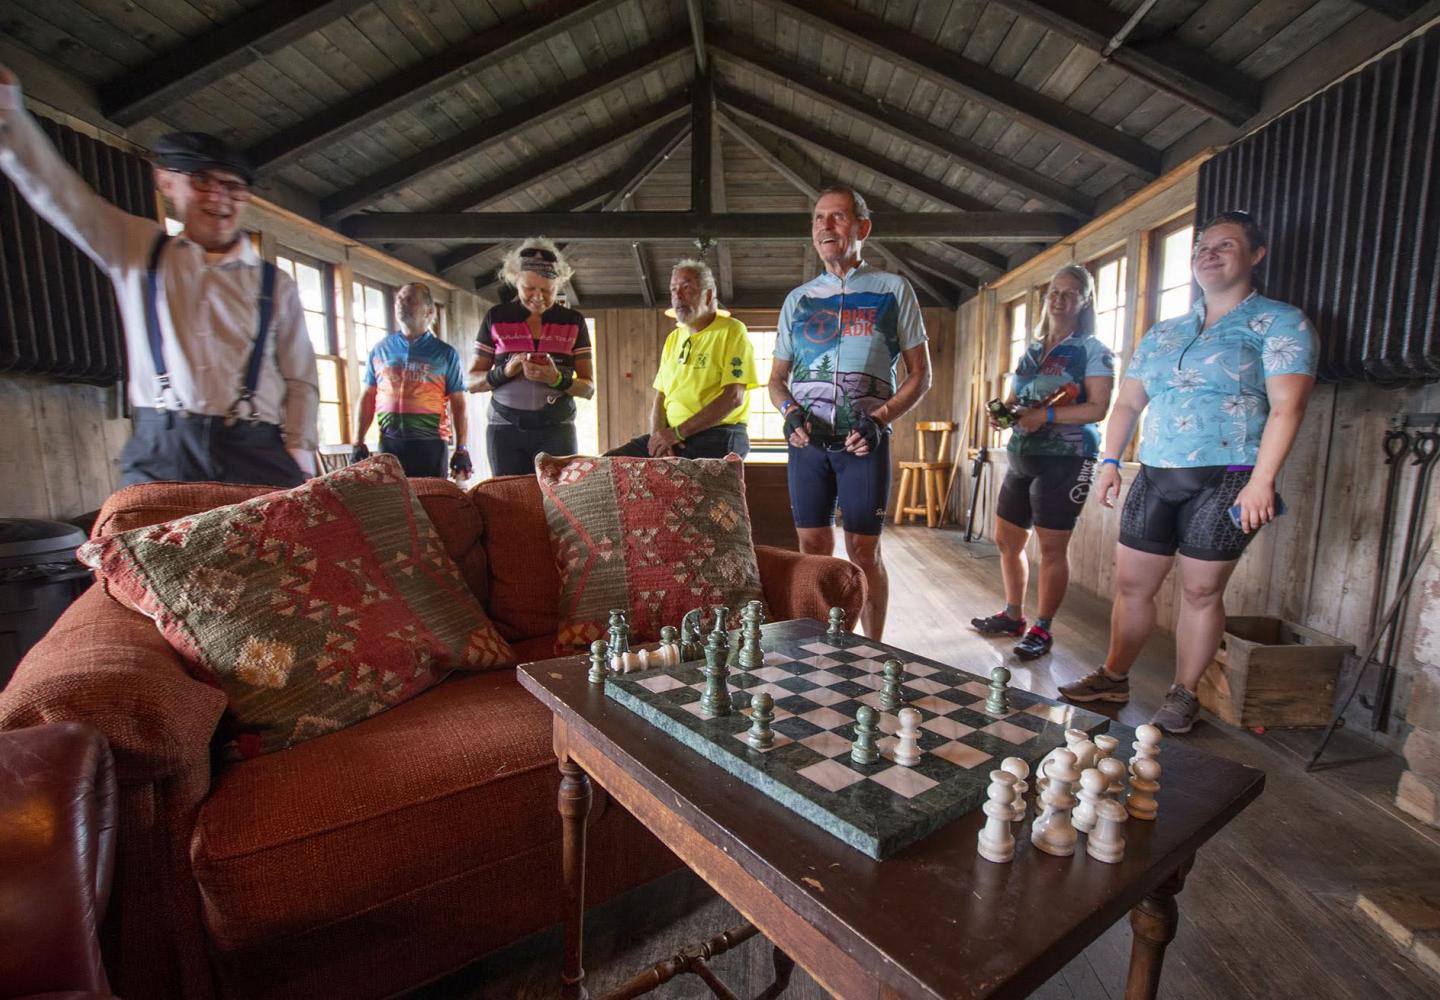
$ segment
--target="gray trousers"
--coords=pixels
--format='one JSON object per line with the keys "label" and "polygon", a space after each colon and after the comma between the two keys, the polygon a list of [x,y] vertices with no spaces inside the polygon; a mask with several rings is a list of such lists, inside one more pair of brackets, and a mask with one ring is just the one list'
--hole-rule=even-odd
{"label": "gray trousers", "polygon": [[149,408],[134,409],[134,433],[122,452],[122,486],[154,481],[204,481],[289,487],[300,485],[307,478],[286,450],[280,428],[274,424],[240,421],[226,427],[225,418]]}

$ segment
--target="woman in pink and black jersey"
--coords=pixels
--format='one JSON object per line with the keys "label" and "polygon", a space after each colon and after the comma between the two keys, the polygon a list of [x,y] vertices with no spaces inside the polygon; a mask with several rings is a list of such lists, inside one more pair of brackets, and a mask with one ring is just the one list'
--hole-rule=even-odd
{"label": "woman in pink and black jersey", "polygon": [[579,312],[556,303],[556,293],[574,273],[552,240],[532,237],[507,254],[499,275],[516,289],[517,299],[493,307],[485,316],[477,337],[468,386],[470,391],[493,393],[486,439],[492,475],[530,474],[537,454],[573,455],[577,450],[574,397],[590,398],[594,395],[592,349],[587,324]]}

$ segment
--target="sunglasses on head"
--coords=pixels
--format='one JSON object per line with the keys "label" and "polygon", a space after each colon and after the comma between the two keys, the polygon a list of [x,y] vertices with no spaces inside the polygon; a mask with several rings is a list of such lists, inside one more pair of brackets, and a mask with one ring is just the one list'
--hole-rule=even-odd
{"label": "sunglasses on head", "polygon": [[557,263],[557,257],[555,253],[547,249],[531,247],[523,249],[519,251],[519,257],[523,259],[532,259],[537,258],[548,263]]}

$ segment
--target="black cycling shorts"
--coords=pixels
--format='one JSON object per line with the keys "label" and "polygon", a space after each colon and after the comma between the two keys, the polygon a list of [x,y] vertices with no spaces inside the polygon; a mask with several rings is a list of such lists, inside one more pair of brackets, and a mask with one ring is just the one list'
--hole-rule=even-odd
{"label": "black cycling shorts", "polygon": [[1207,561],[1231,561],[1238,559],[1256,533],[1247,534],[1230,518],[1230,509],[1249,480],[1251,470],[1232,470],[1225,466],[1182,468],[1157,468],[1143,465],[1132,484],[1122,510],[1119,543],[1150,554],[1172,555],[1178,550],[1184,556]]}
{"label": "black cycling shorts", "polygon": [[1001,519],[1025,529],[1034,526],[1050,530],[1069,531],[1073,529],[1088,497],[1095,470],[1095,459],[1076,456],[1026,456],[1010,453],[1009,469],[999,491],[996,512]]}
{"label": "black cycling shorts", "polygon": [[838,500],[845,533],[877,537],[882,531],[891,484],[890,435],[882,433],[878,448],[862,458],[844,450],[838,444],[827,447],[812,443],[803,448],[788,447],[788,482],[793,518],[797,528],[833,527]]}

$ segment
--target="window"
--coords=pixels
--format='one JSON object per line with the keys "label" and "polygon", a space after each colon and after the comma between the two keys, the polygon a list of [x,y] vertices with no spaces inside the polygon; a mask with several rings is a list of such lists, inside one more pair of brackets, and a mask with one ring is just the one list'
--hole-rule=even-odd
{"label": "window", "polygon": [[765,388],[768,383],[774,358],[774,351],[777,334],[776,329],[751,327],[748,331],[754,350],[757,379],[762,387],[750,393],[750,409],[747,422],[747,430],[753,444],[782,445],[785,439],[784,421]]}
{"label": "window", "polygon": [[1193,288],[1191,268],[1191,254],[1194,237],[1193,225],[1187,220],[1183,219],[1155,232],[1157,249],[1156,258],[1158,262],[1157,280],[1153,289],[1155,322],[1183,315],[1192,305]]}
{"label": "window", "polygon": [[1029,294],[1006,305],[1006,311],[1008,322],[1008,346],[1003,374],[1004,378],[1002,396],[1008,396],[1012,387],[1014,371],[1028,347],[1030,332],[1028,316],[1029,308]]}
{"label": "window", "polygon": [[1096,336],[1112,350],[1118,358],[1126,346],[1127,311],[1126,304],[1126,259],[1122,250],[1115,253],[1093,262],[1088,266],[1096,281],[1095,309],[1096,313]]}
{"label": "window", "polygon": [[598,406],[599,396],[602,391],[596,360],[599,356],[599,348],[596,342],[596,327],[594,319],[587,317],[586,322],[592,347],[592,369],[594,370],[596,394],[589,400],[574,396],[576,411],[575,423],[578,453],[584,455],[599,455],[598,414]]}
{"label": "window", "polygon": [[[357,384],[363,393],[364,385],[364,369],[372,349],[392,332],[393,299],[391,290],[387,287],[356,274],[351,283],[352,292],[351,305],[353,313],[356,352],[355,365]],[[372,449],[379,448],[378,421],[373,421],[365,440]]]}
{"label": "window", "polygon": [[319,391],[318,426],[320,444],[342,443],[348,441],[348,409],[342,375],[343,360],[338,349],[333,287],[329,280],[330,265],[283,247],[277,250],[276,266],[294,280],[299,292],[305,325],[316,356]]}

